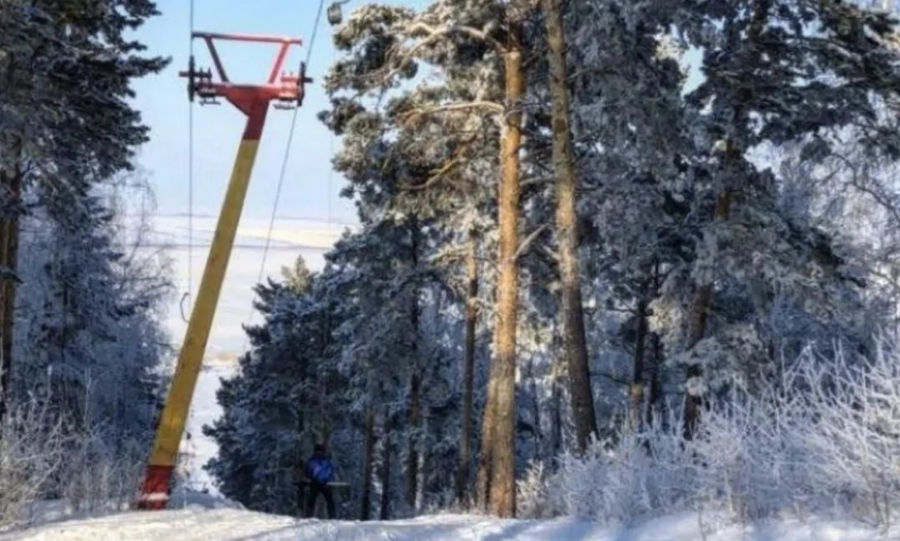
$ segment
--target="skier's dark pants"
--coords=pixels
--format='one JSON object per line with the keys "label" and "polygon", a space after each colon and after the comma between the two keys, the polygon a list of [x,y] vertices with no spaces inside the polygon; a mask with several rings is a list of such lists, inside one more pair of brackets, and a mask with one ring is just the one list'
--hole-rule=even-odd
{"label": "skier's dark pants", "polygon": [[307,486],[307,492],[305,514],[306,518],[312,518],[314,513],[316,501],[320,493],[325,499],[327,508],[328,518],[335,519],[335,505],[331,487],[314,482],[310,482]]}

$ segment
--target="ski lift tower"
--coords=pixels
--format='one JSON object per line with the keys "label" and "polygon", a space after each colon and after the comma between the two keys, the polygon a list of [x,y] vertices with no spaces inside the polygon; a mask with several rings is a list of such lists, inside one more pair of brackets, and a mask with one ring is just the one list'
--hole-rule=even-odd
{"label": "ski lift tower", "polygon": [[[283,73],[282,68],[290,46],[302,44],[298,38],[195,32],[191,38],[205,41],[216,71],[197,69],[192,56],[187,70],[179,74],[188,80],[188,94],[191,101],[199,97],[200,104],[218,104],[221,97],[248,117],[198,293],[195,301],[166,402],[159,421],[138,504],[140,509],[155,510],[164,509],[169,499],[172,475],[192,398],[198,377],[235,238],[269,105],[286,110],[302,106],[305,84],[311,82],[306,76],[303,63],[298,74]],[[218,40],[278,45],[267,81],[262,84],[236,84],[229,79],[215,45]]]}

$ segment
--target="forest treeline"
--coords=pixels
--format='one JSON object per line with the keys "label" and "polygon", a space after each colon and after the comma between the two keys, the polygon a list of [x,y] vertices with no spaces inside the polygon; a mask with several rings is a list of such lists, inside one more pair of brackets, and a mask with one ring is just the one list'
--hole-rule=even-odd
{"label": "forest treeline", "polygon": [[[297,514],[301,465],[316,443],[326,443],[350,492],[342,503],[344,516],[391,519],[443,508],[482,509],[500,516],[578,514],[605,520],[718,504],[740,517],[823,506],[822,494],[887,523],[897,503],[900,392],[896,342],[900,200],[897,178],[900,71],[896,20],[867,1],[813,0],[567,0],[437,0],[418,10],[395,5],[361,4],[333,35],[339,54],[324,83],[332,106],[320,118],[342,142],[332,164],[348,181],[344,194],[356,203],[360,225],[327,253],[325,269],[312,274],[301,260],[281,278],[256,286],[264,323],[247,329],[252,347],[218,395],[225,415],[208,429],[221,448],[209,467],[224,494],[256,510]],[[16,518],[23,503],[59,496],[87,509],[133,498],[165,385],[167,341],[161,330],[161,306],[171,291],[163,257],[140,249],[147,211],[128,212],[134,193],[147,193],[133,154],[149,135],[132,103],[131,83],[167,65],[129,36],[157,11],[149,0],[0,0],[0,524]]]}
{"label": "forest treeline", "polygon": [[[513,517],[517,510],[517,481],[534,513],[534,495],[565,476],[583,489],[572,513],[605,506],[596,495],[612,486],[610,464],[664,464],[663,449],[682,457],[684,492],[709,490],[687,483],[713,477],[718,460],[744,455],[721,444],[738,418],[774,419],[786,411],[806,412],[795,426],[826,426],[816,408],[837,407],[815,389],[845,389],[845,398],[869,387],[840,378],[841,370],[875,371],[890,342],[876,338],[897,323],[900,198],[896,177],[900,45],[893,16],[864,3],[833,0],[621,1],[611,0],[435,0],[420,10],[374,2],[358,6],[333,36],[339,55],[324,81],[332,106],[319,116],[343,143],[332,164],[349,181],[343,193],[357,205],[360,228],[339,240],[321,273],[310,273],[302,263],[256,288],[265,323],[248,329],[252,348],[218,394],[225,415],[206,431],[219,442],[220,455],[208,465],[224,494],[260,511],[298,513],[301,464],[316,442],[327,444],[350,491],[343,512],[362,519],[398,517],[453,506]],[[892,419],[860,422],[878,435],[900,429]],[[737,427],[730,438],[756,450],[763,439],[741,439]],[[795,392],[805,407],[779,409]],[[786,454],[787,465],[818,459]],[[638,503],[648,505],[670,493],[657,492]],[[768,439],[783,449],[796,439]]]}
{"label": "forest treeline", "polygon": [[39,499],[64,498],[77,509],[106,507],[113,501],[130,502],[139,478],[160,405],[171,348],[162,328],[163,308],[172,292],[165,256],[146,247],[153,198],[143,174],[135,167],[135,151],[150,135],[133,106],[132,81],[159,72],[168,62],[148,52],[133,37],[133,31],[157,11],[148,0],[86,1],[0,0],[0,526],[23,519],[22,506]]}

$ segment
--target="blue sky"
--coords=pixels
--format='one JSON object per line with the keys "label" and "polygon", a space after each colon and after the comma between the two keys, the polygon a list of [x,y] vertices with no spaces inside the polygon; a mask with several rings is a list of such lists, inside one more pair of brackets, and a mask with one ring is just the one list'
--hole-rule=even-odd
{"label": "blue sky", "polygon": [[[161,15],[151,20],[136,34],[152,53],[172,57],[172,64],[161,74],[135,82],[136,104],[151,132],[151,141],[139,149],[138,162],[148,175],[155,189],[160,214],[183,214],[188,210],[188,103],[185,81],[176,74],[187,66],[189,54],[189,0],[156,0]],[[317,81],[307,89],[307,98],[299,117],[279,211],[280,216],[328,219],[330,198],[333,221],[355,221],[355,212],[351,204],[338,196],[343,180],[336,173],[332,179],[332,190],[329,196],[332,144],[336,147],[340,144],[317,119],[317,114],[329,105],[321,85],[322,77],[335,56],[331,40],[331,29],[323,17],[308,71]],[[293,71],[305,57],[319,2],[315,0],[195,0],[195,30],[298,36],[306,42],[305,47],[294,49],[285,66]],[[194,206],[197,213],[216,214],[220,206],[244,123],[244,116],[228,104],[202,107],[194,103]],[[279,170],[285,150],[292,112],[272,109],[269,115],[245,208],[245,217],[265,217],[271,214]],[[275,46],[250,44],[222,44],[219,49],[230,78],[236,82],[261,82],[267,76]],[[212,67],[204,43],[197,41],[194,45],[198,66]],[[345,15],[366,0],[352,0],[344,8]],[[397,1],[414,7],[424,5],[427,0]]]}

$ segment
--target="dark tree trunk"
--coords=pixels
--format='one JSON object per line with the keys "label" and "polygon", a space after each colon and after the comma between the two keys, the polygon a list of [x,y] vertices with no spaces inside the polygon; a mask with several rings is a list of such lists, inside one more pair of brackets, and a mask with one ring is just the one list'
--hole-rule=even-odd
{"label": "dark tree trunk", "polygon": [[[16,164],[10,171],[0,172],[0,187],[7,192],[11,206],[9,215],[0,222],[0,264],[5,272],[11,273],[0,281],[0,383],[0,424],[4,420],[9,404],[11,377],[13,366],[12,352],[14,331],[15,309],[17,283],[14,274],[18,269],[18,253],[20,224],[17,207],[21,202],[23,173]],[[13,156],[21,155],[20,145],[16,142],[12,147]]]}
{"label": "dark tree trunk", "polygon": [[562,383],[560,382],[561,372],[561,359],[554,360],[552,380],[552,456],[558,456],[562,453],[563,445],[563,430],[562,407],[563,398]]}
{"label": "dark tree trunk", "polygon": [[[419,358],[419,338],[420,318],[419,291],[416,286],[413,292],[410,310],[410,321],[412,338],[411,351],[413,363],[410,379],[409,409],[408,413],[409,431],[406,472],[406,489],[405,498],[408,509],[414,513],[416,508],[418,489],[419,467],[419,434],[421,419],[421,370]],[[410,231],[412,264],[414,270],[418,270],[419,250],[419,225],[417,220],[413,220]]]}
{"label": "dark tree trunk", "polygon": [[410,432],[408,444],[406,479],[406,504],[411,511],[415,512],[418,490],[419,460],[419,451],[418,447],[420,418],[421,418],[421,376],[416,370],[411,376],[410,387],[410,397],[409,414]]}
{"label": "dark tree trunk", "polygon": [[632,381],[630,388],[630,420],[633,429],[639,429],[642,421],[642,412],[644,401],[644,377],[646,342],[648,326],[647,315],[648,317],[649,291],[650,285],[649,279],[642,282],[636,311],[635,334]]}
{"label": "dark tree trunk", "polygon": [[381,487],[382,491],[381,495],[379,520],[390,520],[391,482],[391,461],[392,433],[393,429],[388,408],[385,408],[384,414],[383,445],[381,475]]}
{"label": "dark tree trunk", "polygon": [[536,461],[541,458],[541,440],[542,442],[540,401],[538,393],[537,381],[534,375],[534,359],[530,358],[528,366],[528,375],[527,377],[532,404],[532,436],[534,449],[534,453],[532,459]]}
{"label": "dark tree trunk", "polygon": [[[663,401],[662,384],[662,380],[663,356],[660,335],[652,331],[649,335],[649,355],[650,361],[648,369],[648,377],[650,385],[649,392],[647,414],[647,424],[653,424],[656,415],[663,415],[665,405]],[[657,298],[661,284],[661,277],[659,263],[656,261],[653,272],[651,297]]]}
{"label": "dark tree trunk", "polygon": [[656,416],[663,416],[665,412],[665,402],[663,401],[662,384],[662,368],[664,359],[662,353],[662,349],[660,337],[657,333],[649,333],[649,340],[650,359],[649,370],[649,380],[650,384],[648,400],[647,417],[647,424],[653,424]]}
{"label": "dark tree trunk", "polygon": [[375,443],[375,412],[374,407],[370,405],[367,410],[365,419],[364,438],[364,465],[360,512],[360,520],[367,521],[371,519],[371,503],[373,478]]}
{"label": "dark tree trunk", "polygon": [[465,346],[464,354],[463,381],[464,386],[459,455],[459,464],[456,482],[456,495],[458,503],[467,508],[470,503],[469,491],[473,418],[474,374],[478,309],[478,296],[479,286],[477,256],[478,244],[477,234],[473,229],[469,234],[466,262],[467,283]]}
{"label": "dark tree trunk", "polygon": [[[714,295],[714,286],[712,282],[698,285],[689,314],[687,350],[693,349],[705,336],[709,313]],[[683,417],[683,434],[685,439],[691,440],[698,425],[703,404],[703,397],[696,393],[686,392]],[[727,221],[730,215],[731,195],[730,190],[723,190],[717,200],[715,216],[718,222]],[[687,381],[703,378],[704,374],[701,366],[697,364],[692,364],[687,367]]]}
{"label": "dark tree trunk", "polygon": [[594,407],[583,313],[578,247],[579,239],[577,209],[577,177],[573,161],[570,128],[569,88],[566,61],[566,38],[559,0],[543,0],[549,47],[550,83],[553,108],[552,120],[553,142],[553,162],[556,175],[556,221],[559,246],[559,263],[561,278],[561,305],[564,348],[568,366],[571,401],[576,435],[577,452],[584,453],[592,437],[597,435],[597,423]]}

